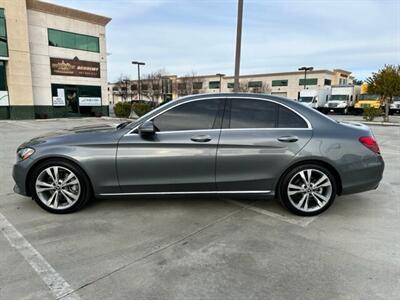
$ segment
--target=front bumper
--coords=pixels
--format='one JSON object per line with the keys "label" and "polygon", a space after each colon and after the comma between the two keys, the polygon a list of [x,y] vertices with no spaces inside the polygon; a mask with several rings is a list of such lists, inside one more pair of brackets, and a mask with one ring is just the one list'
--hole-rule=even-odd
{"label": "front bumper", "polygon": [[14,164],[12,172],[12,176],[15,182],[14,191],[16,193],[25,196],[30,196],[29,192],[27,189],[26,182],[28,171],[29,170],[28,165],[26,161],[22,161]]}

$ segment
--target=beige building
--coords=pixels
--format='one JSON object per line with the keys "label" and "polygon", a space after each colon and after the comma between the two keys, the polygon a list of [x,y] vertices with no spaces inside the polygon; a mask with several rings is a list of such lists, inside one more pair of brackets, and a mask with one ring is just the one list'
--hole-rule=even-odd
{"label": "beige building", "polygon": [[55,117],[108,115],[107,84],[107,64],[105,26],[112,19],[105,17],[36,0],[0,0],[0,119],[46,118]]}
{"label": "beige building", "polygon": [[[309,89],[313,88],[317,89],[333,85],[347,85],[352,84],[354,78],[351,76],[351,72],[340,69],[331,70],[315,70],[307,72],[306,79],[304,72],[300,71],[244,75],[240,76],[240,91],[245,92],[264,93],[283,96],[293,99],[298,99],[300,91],[305,88]],[[233,76],[212,75],[203,75],[187,77],[179,77],[172,75],[168,75],[162,80],[156,81],[159,97],[156,98],[157,102],[174,99],[181,96],[192,94],[207,93],[232,92],[234,79]],[[127,82],[109,84],[108,93],[108,97],[111,104],[120,101],[137,100],[137,80]],[[145,80],[141,81],[142,88],[141,99],[148,100],[154,100],[147,97],[147,92],[150,91],[154,94],[152,87],[153,80],[150,82]],[[167,82],[170,88],[164,87]]]}

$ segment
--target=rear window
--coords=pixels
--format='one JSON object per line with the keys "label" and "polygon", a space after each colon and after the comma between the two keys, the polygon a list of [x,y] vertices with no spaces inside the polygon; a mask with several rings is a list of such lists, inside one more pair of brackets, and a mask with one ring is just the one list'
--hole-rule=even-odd
{"label": "rear window", "polygon": [[231,104],[231,109],[230,128],[272,128],[276,127],[276,104],[268,101],[249,99],[232,99]]}
{"label": "rear window", "polygon": [[279,105],[278,114],[278,127],[281,128],[306,128],[308,127],[306,122],[297,114],[283,106]]}

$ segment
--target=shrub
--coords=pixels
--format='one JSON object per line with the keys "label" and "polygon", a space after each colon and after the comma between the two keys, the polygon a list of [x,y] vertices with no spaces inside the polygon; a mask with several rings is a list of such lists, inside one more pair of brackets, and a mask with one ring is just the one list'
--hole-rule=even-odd
{"label": "shrub", "polygon": [[383,112],[380,108],[368,107],[364,109],[363,114],[363,118],[367,121],[372,121],[376,118],[375,117],[381,116],[383,113]]}
{"label": "shrub", "polygon": [[142,102],[137,102],[139,103],[134,103],[132,106],[133,111],[137,114],[138,117],[140,117],[148,112],[152,110],[152,108],[150,104]]}
{"label": "shrub", "polygon": [[114,109],[115,115],[120,118],[128,118],[131,112],[131,104],[128,102],[119,102],[115,104]]}

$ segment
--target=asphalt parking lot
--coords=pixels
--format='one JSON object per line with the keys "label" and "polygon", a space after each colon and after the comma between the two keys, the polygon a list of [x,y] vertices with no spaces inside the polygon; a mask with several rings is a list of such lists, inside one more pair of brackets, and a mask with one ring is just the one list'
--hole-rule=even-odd
{"label": "asphalt parking lot", "polygon": [[386,163],[384,178],[377,190],[338,198],[331,208],[322,215],[311,218],[296,217],[287,212],[273,200],[261,200],[202,198],[141,198],[117,200],[96,200],[83,210],[69,215],[52,215],[42,210],[28,198],[12,193],[11,167],[15,160],[15,149],[21,143],[30,138],[55,129],[98,123],[115,123],[115,120],[92,119],[64,120],[43,121],[0,121],[0,230],[0,299],[159,299],[346,299],[400,299],[400,127],[372,126]]}

